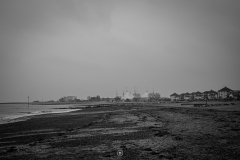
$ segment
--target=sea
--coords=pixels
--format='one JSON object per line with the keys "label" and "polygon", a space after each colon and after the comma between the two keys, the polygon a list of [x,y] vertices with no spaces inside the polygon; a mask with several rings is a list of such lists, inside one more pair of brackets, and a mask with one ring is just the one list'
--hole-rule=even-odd
{"label": "sea", "polygon": [[52,114],[68,112],[79,110],[82,110],[80,109],[72,109],[70,108],[74,105],[36,105],[20,104],[0,104],[0,124],[2,124],[14,122],[22,120],[25,118],[25,119],[30,116],[36,115],[47,114]]}

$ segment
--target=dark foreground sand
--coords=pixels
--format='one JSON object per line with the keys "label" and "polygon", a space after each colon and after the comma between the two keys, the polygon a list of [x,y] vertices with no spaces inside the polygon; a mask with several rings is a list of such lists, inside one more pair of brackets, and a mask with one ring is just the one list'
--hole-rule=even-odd
{"label": "dark foreground sand", "polygon": [[[114,107],[91,108],[69,113],[46,115],[36,116],[27,120],[14,123],[0,125],[0,159],[132,159],[181,159],[185,160],[190,159],[207,159],[216,160],[225,159],[229,160],[236,159],[240,159],[240,111],[216,110],[213,107],[208,109],[167,106],[168,107],[158,106],[120,106]],[[123,157],[116,156],[118,149],[123,151]]]}

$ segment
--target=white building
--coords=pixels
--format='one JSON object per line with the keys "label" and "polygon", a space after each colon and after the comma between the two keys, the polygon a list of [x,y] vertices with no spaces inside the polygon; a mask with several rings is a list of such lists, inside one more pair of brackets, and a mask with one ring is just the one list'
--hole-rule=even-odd
{"label": "white building", "polygon": [[123,100],[130,99],[128,100],[133,100],[134,96],[135,97],[139,98],[139,101],[147,101],[149,98],[149,93],[147,91],[143,94],[141,95],[135,91],[133,92],[135,93],[131,93],[131,91],[129,94],[128,90],[125,94],[123,92],[123,96],[120,98]]}
{"label": "white building", "polygon": [[135,97],[134,96],[131,92],[130,94],[128,91],[124,94],[123,95],[121,98],[122,100],[126,100],[127,99],[131,100]]}
{"label": "white building", "polygon": [[149,97],[149,93],[146,91],[142,96],[141,94],[141,98],[148,98]]}

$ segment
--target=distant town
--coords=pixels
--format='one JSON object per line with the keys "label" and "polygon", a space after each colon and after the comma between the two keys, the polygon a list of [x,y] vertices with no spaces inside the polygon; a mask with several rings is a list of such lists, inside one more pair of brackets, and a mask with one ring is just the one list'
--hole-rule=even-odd
{"label": "distant town", "polygon": [[168,101],[172,100],[170,98],[162,97],[161,97],[159,93],[154,92],[154,91],[149,93],[148,91],[147,91],[142,94],[141,94],[136,90],[133,91],[133,94],[130,90],[129,92],[126,88],[126,91],[123,91],[122,95],[118,95],[118,93],[116,90],[116,96],[114,97],[108,98],[110,97],[104,98],[99,96],[101,95],[94,96],[96,97],[89,96],[88,95],[87,100],[83,100],[77,99],[77,96],[65,96],[59,99],[58,102],[79,102],[83,101],[96,102],[102,101],[111,102],[142,102],[153,101],[157,101],[164,100]]}
{"label": "distant town", "polygon": [[[225,87],[217,91],[212,90],[201,92],[200,91],[189,93],[188,92],[179,94],[175,93],[171,94],[170,98],[166,97],[161,97],[160,93],[154,92],[155,91],[150,92],[146,91],[142,94],[140,94],[136,89],[132,92],[127,90],[127,88],[125,92],[124,90],[120,96],[116,90],[116,96],[114,97],[100,97],[100,95],[94,96],[88,96],[86,100],[76,98],[78,97],[76,96],[65,96],[56,101],[51,100],[46,102],[98,102],[102,101],[109,102],[148,102],[169,101],[191,101],[212,100],[240,100],[240,90],[233,90],[225,86]],[[40,101],[33,101],[36,102],[42,102]]]}
{"label": "distant town", "polygon": [[175,93],[171,94],[170,97],[171,101],[191,100],[207,100],[205,99],[212,100],[240,100],[240,90],[233,90],[225,86],[225,87],[219,90],[218,91],[218,92],[212,90],[208,91],[200,92],[199,91],[190,93],[183,93],[179,94]]}

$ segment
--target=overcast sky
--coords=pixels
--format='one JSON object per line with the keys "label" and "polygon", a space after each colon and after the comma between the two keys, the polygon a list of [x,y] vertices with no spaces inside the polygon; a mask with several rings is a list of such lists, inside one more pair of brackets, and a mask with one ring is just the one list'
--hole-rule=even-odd
{"label": "overcast sky", "polygon": [[27,101],[27,97],[30,96],[30,101],[39,100],[57,100],[63,96],[72,95],[84,100],[88,96],[115,97],[117,89],[120,95],[126,89],[133,91],[136,86],[140,93],[144,93],[148,87],[149,92],[153,90],[166,97],[175,92],[178,93],[198,91],[204,91],[212,89],[216,91],[226,86],[232,89],[240,89],[240,0],[138,0],[134,1],[94,0],[0,0],[0,100],[4,102],[15,101]]}

